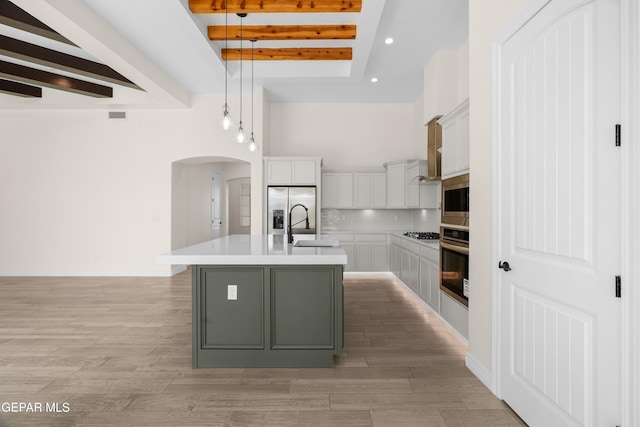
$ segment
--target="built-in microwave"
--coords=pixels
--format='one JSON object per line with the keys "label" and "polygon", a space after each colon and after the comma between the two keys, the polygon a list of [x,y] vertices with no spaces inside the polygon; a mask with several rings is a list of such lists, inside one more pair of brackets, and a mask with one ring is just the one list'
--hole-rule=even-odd
{"label": "built-in microwave", "polygon": [[441,220],[442,224],[469,226],[469,174],[462,175],[442,180],[442,199]]}

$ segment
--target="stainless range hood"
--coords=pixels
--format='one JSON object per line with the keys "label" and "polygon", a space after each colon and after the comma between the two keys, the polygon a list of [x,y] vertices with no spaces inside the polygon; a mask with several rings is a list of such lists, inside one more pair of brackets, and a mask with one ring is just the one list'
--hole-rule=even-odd
{"label": "stainless range hood", "polygon": [[441,158],[442,136],[442,129],[438,121],[442,116],[438,115],[431,119],[426,125],[427,137],[427,174],[417,178],[420,183],[430,183],[439,182],[441,179]]}

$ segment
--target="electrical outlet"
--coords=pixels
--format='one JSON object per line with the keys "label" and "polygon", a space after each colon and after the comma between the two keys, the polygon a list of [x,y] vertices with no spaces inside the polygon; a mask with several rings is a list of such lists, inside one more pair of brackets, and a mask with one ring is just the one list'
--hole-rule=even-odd
{"label": "electrical outlet", "polygon": [[393,221],[397,221],[396,222],[399,220],[399,216],[397,215],[393,215]]}
{"label": "electrical outlet", "polygon": [[237,300],[237,285],[228,285],[227,294],[227,299],[230,300]]}
{"label": "electrical outlet", "polygon": [[342,215],[341,218],[342,221],[345,221],[346,220],[346,216],[344,215]]}

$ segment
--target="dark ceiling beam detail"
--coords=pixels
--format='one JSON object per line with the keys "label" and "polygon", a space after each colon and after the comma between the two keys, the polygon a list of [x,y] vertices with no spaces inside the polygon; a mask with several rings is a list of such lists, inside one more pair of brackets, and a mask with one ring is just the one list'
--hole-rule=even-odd
{"label": "dark ceiling beam detail", "polygon": [[4,93],[10,95],[25,97],[38,98],[42,98],[42,88],[29,85],[13,81],[8,80],[0,79],[0,93]]}
{"label": "dark ceiling beam detail", "polygon": [[223,41],[228,37],[229,40],[240,40],[240,33],[243,40],[347,40],[356,38],[356,25],[340,24],[336,25],[269,25],[243,26],[240,32],[240,26],[208,26],[208,36],[210,40],[217,41]]}
{"label": "dark ceiling beam detail", "polygon": [[0,54],[8,56],[13,58],[36,63],[45,66],[59,69],[104,81],[129,87],[136,89],[141,89],[137,85],[106,65],[71,55],[46,48],[5,36],[0,35]]}
{"label": "dark ceiling beam detail", "polygon": [[[352,48],[347,48],[256,48],[253,53],[253,60],[352,60]],[[247,60],[252,57],[252,52],[250,48],[242,49],[241,55],[241,49],[222,49],[221,56],[223,60],[235,61],[236,60]]]}
{"label": "dark ceiling beam detail", "polygon": [[8,26],[14,28],[54,40],[75,46],[75,44],[54,30],[32,16],[8,0],[0,0],[0,23]]}
{"label": "dark ceiling beam detail", "polygon": [[228,2],[228,13],[292,13],[303,12],[308,13],[329,12],[333,13],[340,12],[361,12],[362,0],[189,0],[189,6],[192,13],[224,13]]}
{"label": "dark ceiling beam detail", "polygon": [[0,77],[16,80],[26,83],[38,85],[69,92],[79,94],[100,98],[109,98],[113,97],[113,88],[66,76],[61,75],[4,61],[0,61]]}

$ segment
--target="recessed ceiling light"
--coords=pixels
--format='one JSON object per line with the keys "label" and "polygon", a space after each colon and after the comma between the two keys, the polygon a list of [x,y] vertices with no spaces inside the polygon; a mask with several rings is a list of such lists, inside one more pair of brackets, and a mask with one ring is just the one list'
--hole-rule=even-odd
{"label": "recessed ceiling light", "polygon": [[371,82],[374,83],[378,82],[378,78],[374,77],[372,79],[371,77]]}
{"label": "recessed ceiling light", "polygon": [[393,43],[394,42],[393,38],[389,37],[385,39],[385,44],[389,45]]}

